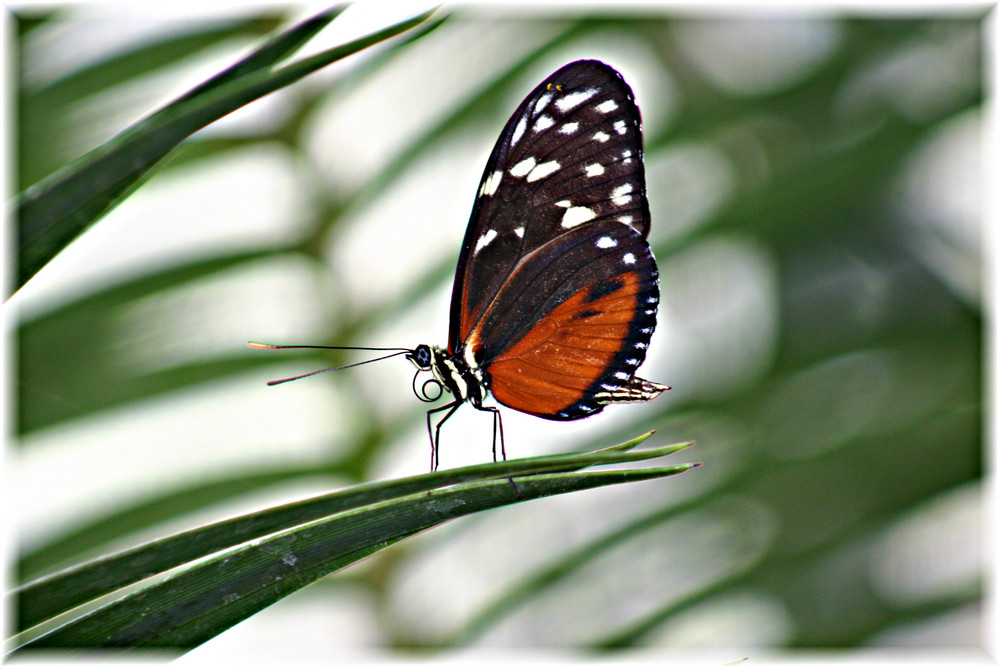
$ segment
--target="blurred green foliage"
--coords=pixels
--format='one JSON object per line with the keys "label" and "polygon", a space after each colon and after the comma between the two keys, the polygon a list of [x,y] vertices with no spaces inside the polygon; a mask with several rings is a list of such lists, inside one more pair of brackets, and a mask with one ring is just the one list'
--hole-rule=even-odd
{"label": "blurred green foliage", "polygon": [[[234,351],[148,373],[115,362],[117,313],[145,299],[271,258],[294,256],[314,265],[316,298],[330,298],[325,245],[347,218],[377,202],[436,148],[475,134],[494,138],[516,101],[557,57],[614,52],[616,43],[650,82],[670,82],[655,101],[632,79],[645,120],[654,249],[664,274],[662,318],[704,312],[708,324],[673,320],[670,331],[690,330],[709,351],[722,333],[737,341],[761,338],[749,325],[773,326],[762,350],[736,347],[706,359],[689,343],[697,369],[658,367],[652,376],[676,387],[636,428],[652,427],[669,442],[695,438],[706,466],[682,479],[686,496],[664,495],[623,518],[619,526],[559,549],[543,563],[503,562],[507,592],[468,610],[443,633],[406,622],[391,587],[413,573],[428,541],[396,545],[361,571],[339,577],[370,591],[383,646],[444,648],[467,643],[584,645],[598,650],[647,645],[684,646],[672,629],[696,616],[745,594],[781,612],[774,647],[801,648],[893,645],[892,632],[924,627],[964,613],[978,620],[983,591],[978,577],[909,597],[889,594],[872,563],[888,535],[943,500],[970,491],[976,504],[983,474],[982,312],[978,247],[962,247],[944,226],[922,225],[902,182],[917,155],[959,122],[978,126],[982,101],[982,13],[896,18],[829,17],[808,20],[829,43],[814,49],[815,60],[783,78],[725,78],[740,62],[717,69],[703,54],[742,37],[764,21],[677,18],[651,10],[642,16],[605,11],[546,19],[457,13],[408,41],[377,52],[324,89],[297,86],[281,125],[253,134],[196,136],[169,158],[161,173],[178,173],[206,160],[224,160],[249,144],[277,145],[301,158],[312,117],[380,71],[403,68],[415,80],[450,76],[423,60],[435,41],[497,24],[544,35],[511,62],[487,63],[469,95],[429,123],[361,188],[324,188],[320,174],[302,184],[312,203],[303,235],[266,249],[231,249],[122,279],[17,322],[17,431],[22,443],[57,427],[71,445],[74,425],[100,413],[155,401],[280,360]],[[21,580],[110,547],[151,526],[298,477],[365,482],[388,444],[423,421],[423,405],[396,417],[372,414],[358,420],[355,447],[332,447],[326,461],[232,470],[148,497],[56,532],[20,555]],[[149,76],[215,40],[252,37],[275,25],[272,17],[254,17],[226,25],[198,26],[81,70],[38,90],[21,81],[19,161],[22,186],[64,165],[61,134],[80,129],[62,120],[75,103],[124,78]],[[565,628],[581,624],[589,569],[620,547],[637,559],[615,563],[642,579],[641,554],[628,545],[686,515],[712,518],[727,529],[720,541],[733,563],[707,580],[662,591],[653,587],[641,613],[615,615],[616,596],[606,591],[608,624],[582,642],[566,639]],[[676,229],[657,197],[678,187],[670,170],[653,168],[687,145],[710,150],[726,163],[729,193],[688,227]],[[328,324],[331,345],[364,344],[361,334],[404,314],[412,303],[450,280],[454,256],[431,263],[388,303],[369,308],[362,303]],[[725,263],[696,261],[733,242],[773,271],[766,315],[727,320],[729,297],[745,287]],[[441,562],[439,604],[461,594],[463,583]],[[18,18],[19,43],[58,17]],[[699,645],[726,648],[741,640],[715,631]],[[671,310],[671,294],[701,300],[699,308]],[[517,635],[518,618],[539,620],[538,635]],[[455,541],[469,521],[435,539]],[[688,391],[673,376],[682,373],[700,391]],[[938,646],[932,634],[913,640],[923,647]],[[343,580],[313,586],[321,596]]]}

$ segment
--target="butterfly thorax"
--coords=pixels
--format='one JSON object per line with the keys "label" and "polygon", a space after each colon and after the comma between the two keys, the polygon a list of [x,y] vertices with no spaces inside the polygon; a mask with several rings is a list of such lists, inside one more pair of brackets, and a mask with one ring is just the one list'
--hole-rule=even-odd
{"label": "butterfly thorax", "polygon": [[406,356],[419,370],[430,371],[441,386],[459,399],[473,403],[477,408],[481,408],[487,396],[489,383],[488,377],[473,358],[468,361],[461,355],[454,355],[441,348],[421,344]]}

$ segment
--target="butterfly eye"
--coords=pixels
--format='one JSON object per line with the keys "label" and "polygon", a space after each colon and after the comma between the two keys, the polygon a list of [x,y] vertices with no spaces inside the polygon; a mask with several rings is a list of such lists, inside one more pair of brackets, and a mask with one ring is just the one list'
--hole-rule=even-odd
{"label": "butterfly eye", "polygon": [[421,344],[411,353],[405,356],[419,369],[422,370],[431,370],[432,355],[429,345]]}

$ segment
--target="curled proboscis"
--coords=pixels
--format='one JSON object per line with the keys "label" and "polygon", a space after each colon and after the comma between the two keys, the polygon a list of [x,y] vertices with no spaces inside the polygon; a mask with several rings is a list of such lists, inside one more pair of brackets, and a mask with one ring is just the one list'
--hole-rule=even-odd
{"label": "curled proboscis", "polygon": [[423,382],[418,389],[417,381],[422,371],[418,371],[413,378],[413,391],[416,397],[423,402],[429,403],[438,400],[442,395],[444,391],[442,384],[435,378],[430,378]]}

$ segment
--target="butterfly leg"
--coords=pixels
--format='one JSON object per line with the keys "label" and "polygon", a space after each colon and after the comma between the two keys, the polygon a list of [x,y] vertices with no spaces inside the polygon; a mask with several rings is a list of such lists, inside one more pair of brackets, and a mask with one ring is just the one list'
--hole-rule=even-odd
{"label": "butterfly leg", "polygon": [[[496,438],[498,427],[499,426],[501,453],[504,461],[507,461],[506,457],[502,421],[502,417],[497,407],[491,407],[488,406],[479,408],[483,411],[488,411],[493,413],[494,417],[493,450],[493,454],[494,462],[496,462]],[[507,477],[514,490],[518,501],[522,500],[522,495],[520,489],[512,477]]]}
{"label": "butterfly leg", "polygon": [[[431,444],[431,472],[437,469],[439,461],[439,451],[440,430],[442,426],[458,408],[463,401],[457,400],[443,406],[429,410],[427,413],[427,426]],[[440,420],[432,432],[432,415],[443,410],[448,410],[444,417]]]}
{"label": "butterfly leg", "polygon": [[478,410],[493,412],[493,458],[495,463],[497,460],[496,453],[497,433],[499,428],[501,453],[504,461],[506,461],[506,456],[503,431],[502,418],[498,408],[494,406],[476,406]]}

